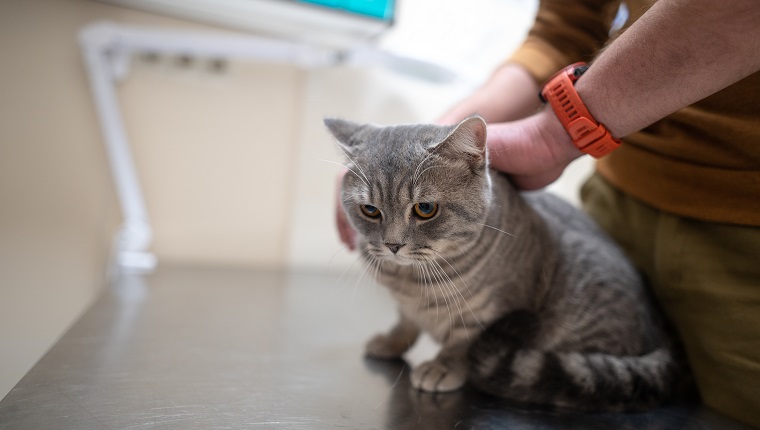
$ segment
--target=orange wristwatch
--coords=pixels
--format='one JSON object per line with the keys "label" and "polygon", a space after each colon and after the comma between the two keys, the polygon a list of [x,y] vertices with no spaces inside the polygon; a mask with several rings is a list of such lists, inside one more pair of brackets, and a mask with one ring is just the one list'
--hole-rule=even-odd
{"label": "orange wristwatch", "polygon": [[562,124],[570,136],[575,146],[583,152],[599,158],[609,153],[621,145],[621,141],[613,137],[604,125],[596,121],[585,106],[573,85],[588,68],[585,63],[579,62],[566,67],[548,79],[541,89],[539,96],[543,103],[549,103]]}

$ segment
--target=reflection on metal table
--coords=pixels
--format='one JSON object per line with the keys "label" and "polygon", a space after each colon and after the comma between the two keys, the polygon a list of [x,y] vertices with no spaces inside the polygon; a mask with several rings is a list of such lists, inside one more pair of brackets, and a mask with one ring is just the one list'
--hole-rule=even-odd
{"label": "reflection on metal table", "polygon": [[[250,270],[177,267],[163,267],[147,278],[127,277],[106,292],[0,403],[0,429],[252,429],[322,429],[337,428],[360,429],[656,429],[748,429],[699,405],[676,405],[646,413],[575,415],[521,411],[471,389],[453,393],[433,395],[416,391],[409,385],[409,367],[404,361],[375,361],[362,358],[364,342],[375,332],[388,328],[395,319],[395,306],[383,290],[364,279],[323,274],[263,272]],[[436,349],[427,339],[410,352],[406,361],[413,364],[433,355]]]}

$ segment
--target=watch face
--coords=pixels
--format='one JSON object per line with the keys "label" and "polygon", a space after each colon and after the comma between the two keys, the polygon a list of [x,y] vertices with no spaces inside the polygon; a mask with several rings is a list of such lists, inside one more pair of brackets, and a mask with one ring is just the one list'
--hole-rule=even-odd
{"label": "watch face", "polygon": [[570,79],[572,84],[590,67],[584,62],[577,62],[563,68],[555,73],[549,78],[544,83],[539,91],[538,97],[542,103],[547,103],[547,87],[549,83],[556,79],[559,75],[566,74]]}
{"label": "watch face", "polygon": [[589,66],[584,63],[583,64],[575,67],[573,66],[569,66],[575,68],[571,71],[576,80],[583,74],[588,70]]}

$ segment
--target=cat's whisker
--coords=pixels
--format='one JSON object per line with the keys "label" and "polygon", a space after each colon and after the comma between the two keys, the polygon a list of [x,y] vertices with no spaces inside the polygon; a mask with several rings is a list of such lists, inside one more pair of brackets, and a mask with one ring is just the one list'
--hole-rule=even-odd
{"label": "cat's whisker", "polygon": [[478,223],[478,224],[492,229],[502,233],[508,235],[512,237],[517,237],[513,234],[508,232],[492,226],[486,224],[482,224]]}
{"label": "cat's whisker", "polygon": [[416,183],[419,177],[418,173],[426,161],[431,158],[434,154],[430,153],[419,163],[414,172],[413,176],[413,180],[412,182],[414,187],[416,187]]}
{"label": "cat's whisker", "polygon": [[419,174],[418,179],[422,177],[423,174],[429,170],[436,168],[446,168],[447,166],[436,165],[425,168],[425,169]]}
{"label": "cat's whisker", "polygon": [[378,279],[378,277],[382,267],[383,261],[379,259],[376,259],[377,263],[376,268],[375,266],[375,271],[373,275],[374,279]]}
{"label": "cat's whisker", "polygon": [[[358,255],[354,260],[340,275],[338,285],[342,285],[342,289],[350,288],[351,292],[349,296],[352,301],[355,301],[356,293],[359,285],[363,282],[366,277],[366,270],[367,272],[366,264],[368,264],[368,260],[361,255]],[[348,274],[355,274],[354,278],[353,285],[349,287],[350,281],[349,283]],[[360,265],[361,271],[355,271],[354,269],[357,263],[362,263]]]}
{"label": "cat's whisker", "polygon": [[348,285],[348,281],[347,277],[352,271],[357,262],[361,261],[361,257],[357,256],[354,260],[348,267],[343,270],[338,279],[337,285],[342,286],[341,288],[346,288]]}
{"label": "cat's whisker", "polygon": [[371,182],[367,176],[366,173],[361,167],[340,144],[334,139],[333,138],[333,142],[352,164],[357,167],[364,177],[365,180],[368,185],[370,181]]}
{"label": "cat's whisker", "polygon": [[438,317],[440,308],[438,305],[438,299],[437,294],[435,290],[435,284],[426,265],[421,266],[425,273],[425,281],[428,286],[427,290],[428,294],[428,310],[430,307],[430,297],[432,297],[432,300],[435,305],[435,324],[438,325]]}
{"label": "cat's whisker", "polygon": [[380,267],[382,265],[382,261],[376,254],[371,253],[368,249],[361,253],[363,258],[366,262],[364,269],[363,277],[369,277],[373,281],[377,280],[379,275]]}
{"label": "cat's whisker", "polygon": [[[421,280],[420,266],[419,262],[415,261],[415,266],[414,264],[415,271],[415,275],[418,280]],[[421,307],[422,300],[423,298],[422,294],[424,289],[425,289],[423,283],[422,287],[419,292],[419,296],[417,304],[417,308]]]}
{"label": "cat's whisker", "polygon": [[[459,289],[459,288],[456,284],[447,273],[446,277],[451,286],[452,290],[457,294],[458,294],[464,304],[482,330],[483,326],[469,305],[467,300]],[[462,322],[462,326],[465,332],[465,336],[469,339],[469,332],[467,328],[467,323],[465,322],[463,309],[458,300],[457,300],[460,316]],[[440,265],[437,261],[435,263],[443,273],[446,273],[444,269]],[[469,288],[465,283],[465,287],[469,290]]]}
{"label": "cat's whisker", "polygon": [[328,270],[330,269],[333,261],[337,255],[343,251],[347,251],[349,247],[345,246],[339,246],[338,250],[334,252],[328,260],[327,262],[327,266]]}
{"label": "cat's whisker", "polygon": [[359,284],[363,283],[368,274],[369,268],[367,267],[374,263],[373,262],[374,257],[368,255],[364,257],[368,264],[363,265],[362,270],[360,275],[354,284],[351,292],[351,296],[352,300],[355,300],[356,291],[357,291]]}
{"label": "cat's whisker", "polygon": [[351,172],[359,179],[369,188],[371,188],[369,181],[360,175],[356,171],[345,165],[341,163],[330,160],[324,159],[317,159],[317,161],[321,161],[331,163],[342,167],[346,169]]}
{"label": "cat's whisker", "polygon": [[[460,272],[442,255],[438,252],[431,248],[429,249],[433,252],[451,268],[456,274],[459,278],[466,289],[469,296],[472,297],[473,295],[472,291],[463,278]],[[457,291],[467,307],[473,317],[481,329],[486,329],[485,328],[469,305],[467,300],[457,288]]]}
{"label": "cat's whisker", "polygon": [[506,147],[502,147],[502,150],[500,151],[496,149],[492,148],[489,148],[488,151],[489,154],[492,153],[498,156],[501,156],[502,152],[507,152],[513,148],[508,146]]}
{"label": "cat's whisker", "polygon": [[434,280],[426,264],[421,266],[424,270],[425,276],[429,283],[429,290],[432,295],[432,300],[435,304],[436,308],[435,319],[435,325],[437,325],[439,320],[439,303],[436,292],[434,284]]}
{"label": "cat's whisker", "polygon": [[434,286],[434,282],[425,264],[425,261],[419,261],[418,263],[423,276],[424,287],[425,291],[425,306],[427,311],[431,311],[430,310],[433,304],[435,305],[435,324],[437,324],[439,319],[439,306],[436,291]]}
{"label": "cat's whisker", "polygon": [[[430,260],[432,264],[432,268],[438,273],[438,277],[445,286],[451,295],[451,299],[456,305],[460,315],[460,318],[462,322],[466,337],[469,339],[469,335],[464,318],[461,305],[457,297],[457,292],[461,298],[461,294],[449,276],[440,265],[439,263],[434,260]],[[453,329],[449,332],[449,337],[453,336]]]}
{"label": "cat's whisker", "polygon": [[452,308],[448,296],[443,289],[449,290],[449,288],[444,281],[440,274],[436,271],[434,266],[431,264],[435,262],[429,259],[428,264],[432,274],[435,278],[439,289],[446,305],[447,311],[449,318],[449,334],[453,333],[453,325],[454,327]]}
{"label": "cat's whisker", "polygon": [[345,199],[341,200],[341,203],[346,203],[360,201],[365,201],[367,198],[367,193],[365,192],[356,192],[352,193],[345,193],[346,197]]}
{"label": "cat's whisker", "polygon": [[[427,280],[424,278],[422,270],[422,263],[419,261],[415,261],[416,278],[421,285],[419,293],[419,297],[417,305],[417,308],[421,308],[424,300],[428,299],[428,289]],[[424,302],[427,303],[429,306],[429,302]]]}

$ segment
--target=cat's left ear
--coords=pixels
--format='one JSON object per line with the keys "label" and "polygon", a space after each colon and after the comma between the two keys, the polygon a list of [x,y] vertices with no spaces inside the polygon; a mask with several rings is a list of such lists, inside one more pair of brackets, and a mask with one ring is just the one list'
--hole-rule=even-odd
{"label": "cat's left ear", "polygon": [[478,115],[473,115],[460,122],[448,135],[443,141],[432,146],[430,149],[441,155],[454,160],[461,160],[467,162],[471,168],[479,168],[487,164],[486,147],[487,125],[484,119]]}
{"label": "cat's left ear", "polygon": [[360,130],[364,127],[363,125],[340,119],[334,118],[325,118],[324,123],[330,132],[338,141],[343,149],[349,152],[352,152],[352,148],[359,145],[360,141],[357,137]]}

